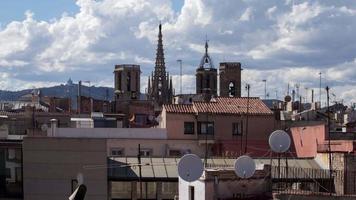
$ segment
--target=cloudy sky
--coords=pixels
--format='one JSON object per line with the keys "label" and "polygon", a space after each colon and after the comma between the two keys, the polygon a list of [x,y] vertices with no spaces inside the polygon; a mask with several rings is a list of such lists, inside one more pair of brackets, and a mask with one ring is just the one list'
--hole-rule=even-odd
{"label": "cloudy sky", "polygon": [[243,88],[246,83],[251,83],[251,92],[253,96],[264,97],[264,86],[263,79],[267,79],[267,88],[270,98],[282,98],[287,92],[288,82],[292,90],[298,84],[300,93],[305,100],[310,100],[311,89],[314,87],[317,101],[319,97],[319,72],[322,72],[322,88],[329,84],[332,94],[330,99],[339,101],[356,102],[356,0],[321,0],[317,1],[281,0],[159,0],[63,0],[59,1],[43,0],[8,0],[0,2],[0,88],[11,90],[53,85],[65,82],[70,76],[74,81],[87,80],[96,85],[113,86],[113,69],[115,64],[133,63],[141,65],[142,75],[142,91],[146,87],[147,77],[153,69],[158,27],[160,20],[163,26],[163,36],[167,69],[174,78],[174,84],[178,92],[179,84],[178,78],[179,70],[177,59],[183,59],[183,87],[185,93],[195,92],[195,70],[204,51],[204,42],[207,34],[209,42],[209,51],[217,68],[222,61],[237,61],[243,64]]}

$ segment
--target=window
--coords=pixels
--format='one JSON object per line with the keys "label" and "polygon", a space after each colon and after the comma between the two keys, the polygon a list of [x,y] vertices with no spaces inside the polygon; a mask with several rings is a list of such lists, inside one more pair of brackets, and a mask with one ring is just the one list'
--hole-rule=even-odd
{"label": "window", "polygon": [[16,153],[15,149],[8,149],[7,153],[9,154],[7,156],[8,160],[14,160],[16,157]]}
{"label": "window", "polygon": [[165,194],[178,194],[178,183],[176,182],[162,182],[162,193]]}
{"label": "window", "polygon": [[16,182],[22,182],[22,168],[20,167],[16,167],[15,170],[15,174]]}
{"label": "window", "polygon": [[214,123],[212,122],[198,122],[198,134],[202,134],[206,135],[204,134],[210,135],[214,135]]}
{"label": "window", "polygon": [[235,92],[235,86],[234,82],[231,81],[229,84],[229,97],[234,97],[236,95]]}
{"label": "window", "polygon": [[113,157],[124,156],[124,149],[122,148],[112,148],[110,149],[111,155],[109,155]]}
{"label": "window", "polygon": [[148,157],[152,155],[152,149],[141,149],[140,151],[140,155],[143,157]]}
{"label": "window", "polygon": [[5,174],[6,178],[11,179],[12,178],[11,175],[11,169],[10,168],[6,168],[5,170]]}
{"label": "window", "polygon": [[194,122],[184,122],[184,134],[194,134]]}
{"label": "window", "polygon": [[128,72],[127,73],[127,78],[126,76],[127,81],[126,79],[127,83],[126,82],[127,85],[127,91],[131,91],[131,75],[130,71]]}
{"label": "window", "polygon": [[181,156],[181,151],[179,150],[169,150],[169,156],[177,157]]}
{"label": "window", "polygon": [[242,123],[233,123],[232,126],[232,135],[241,135],[243,134]]}
{"label": "window", "polygon": [[138,125],[142,125],[142,126],[147,124],[147,115],[145,114],[135,114],[135,123]]}
{"label": "window", "polygon": [[189,200],[194,200],[195,198],[195,191],[194,186],[189,186]]}
{"label": "window", "polygon": [[124,182],[114,181],[112,182],[111,183],[111,195],[112,199],[131,199],[132,187],[132,183],[130,182]]}

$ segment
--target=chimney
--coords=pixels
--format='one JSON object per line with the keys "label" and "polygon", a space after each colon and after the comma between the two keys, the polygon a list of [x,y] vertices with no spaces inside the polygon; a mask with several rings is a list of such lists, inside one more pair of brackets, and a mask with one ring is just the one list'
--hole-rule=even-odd
{"label": "chimney", "polygon": [[314,89],[312,89],[312,95],[311,102],[314,103]]}

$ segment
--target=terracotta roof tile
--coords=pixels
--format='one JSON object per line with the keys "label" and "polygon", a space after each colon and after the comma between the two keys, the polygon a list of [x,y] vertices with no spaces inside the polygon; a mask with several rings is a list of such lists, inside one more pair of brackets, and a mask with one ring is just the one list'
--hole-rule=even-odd
{"label": "terracotta roof tile", "polygon": [[[214,114],[245,114],[247,111],[247,103],[248,99],[246,97],[236,98],[220,97],[216,97],[213,101],[209,103],[201,102],[195,102],[191,105],[181,105],[177,104],[169,105],[164,105],[167,112],[174,113],[197,113],[201,112],[203,113],[207,112]],[[249,98],[249,113],[252,115],[271,115],[274,113],[258,98]]]}
{"label": "terracotta roof tile", "polygon": [[173,113],[184,113],[191,114],[196,113],[192,104],[166,104],[168,105],[163,105],[166,110],[166,112]]}

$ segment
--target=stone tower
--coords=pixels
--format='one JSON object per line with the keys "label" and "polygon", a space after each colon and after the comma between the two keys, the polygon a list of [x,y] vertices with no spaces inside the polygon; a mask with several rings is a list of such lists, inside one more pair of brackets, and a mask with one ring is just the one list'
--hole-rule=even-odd
{"label": "stone tower", "polygon": [[114,72],[115,86],[115,90],[116,100],[121,101],[139,99],[140,91],[140,73],[141,73],[139,65],[124,64],[122,65],[116,65],[115,68]]}
{"label": "stone tower", "polygon": [[220,75],[220,96],[225,97],[241,97],[241,63],[237,62],[223,62],[225,63],[220,63],[219,71]]}
{"label": "stone tower", "polygon": [[206,41],[205,46],[205,53],[201,60],[200,64],[196,71],[196,93],[199,94],[210,94],[216,96],[217,94],[217,70],[213,65],[212,60],[208,53],[208,41]]}
{"label": "stone tower", "polygon": [[166,71],[164,56],[164,53],[162,37],[162,26],[160,23],[159,25],[158,42],[156,54],[156,58],[154,72],[153,71],[151,77],[148,78],[148,91],[147,91],[149,99],[154,101],[156,106],[161,107],[163,103],[164,104],[172,104],[173,88],[172,83],[172,79]]}

